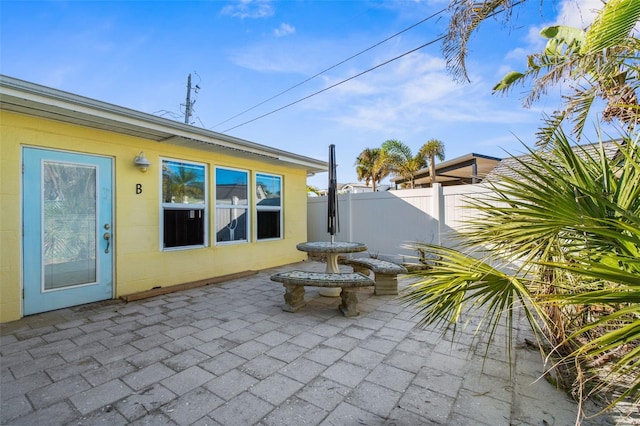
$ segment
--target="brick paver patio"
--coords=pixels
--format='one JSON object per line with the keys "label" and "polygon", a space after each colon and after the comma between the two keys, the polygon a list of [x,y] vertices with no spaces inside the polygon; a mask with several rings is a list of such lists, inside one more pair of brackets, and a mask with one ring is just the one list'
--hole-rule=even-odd
{"label": "brick paver patio", "polygon": [[[133,302],[110,301],[36,315],[2,325],[0,353],[1,391],[0,423],[4,425],[89,425],[98,424],[191,425],[573,425],[577,411],[576,404],[544,380],[537,380],[542,370],[539,353],[523,346],[515,350],[514,376],[511,380],[504,345],[493,345],[483,363],[484,346],[472,341],[472,326],[465,330],[454,343],[436,330],[416,328],[415,311],[393,296],[373,296],[373,288],[358,290],[360,316],[346,319],[338,310],[339,298],[320,297],[316,289],[307,288],[307,306],[297,313],[282,312],[284,288],[268,279],[272,273],[295,269],[322,271],[325,265],[314,261],[263,271],[251,277]],[[640,424],[640,419],[619,419],[615,413],[588,421],[584,424]],[[515,333],[522,342],[528,329],[524,326]],[[407,286],[407,278],[400,279],[400,289]]]}

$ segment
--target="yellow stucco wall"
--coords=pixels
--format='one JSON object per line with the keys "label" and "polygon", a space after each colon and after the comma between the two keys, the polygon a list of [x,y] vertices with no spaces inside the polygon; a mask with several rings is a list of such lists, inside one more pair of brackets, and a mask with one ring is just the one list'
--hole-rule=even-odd
{"label": "yellow stucco wall", "polygon": [[[164,287],[249,270],[257,270],[300,261],[306,258],[306,254],[295,250],[296,243],[306,240],[306,174],[304,170],[269,164],[250,158],[241,158],[174,146],[157,142],[8,112],[0,110],[0,323],[21,318],[21,205],[21,168],[22,146],[49,148],[112,157],[114,161],[114,203],[115,217],[113,232],[115,272],[115,298],[160,286]],[[252,196],[250,208],[250,242],[225,245],[215,245],[213,200],[214,196],[213,174],[216,166],[221,166],[248,170],[253,195],[255,172],[282,175],[284,239],[256,242],[255,237],[255,201]],[[207,164],[209,221],[208,246],[203,248],[162,252],[160,240],[160,169],[161,157]],[[152,165],[148,172],[143,174],[133,165],[133,158],[142,150]],[[142,184],[142,194],[136,194],[136,184]]]}

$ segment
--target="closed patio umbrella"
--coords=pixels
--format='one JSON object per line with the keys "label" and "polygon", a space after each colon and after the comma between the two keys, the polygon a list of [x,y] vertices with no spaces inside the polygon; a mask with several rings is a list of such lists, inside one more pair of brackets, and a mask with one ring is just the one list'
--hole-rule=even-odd
{"label": "closed patio umbrella", "polygon": [[335,235],[339,230],[338,208],[337,185],[337,174],[336,169],[337,167],[335,157],[335,145],[331,144],[329,147],[329,165],[328,188],[328,221],[327,219],[328,227],[328,231],[331,237],[331,242],[334,242]]}

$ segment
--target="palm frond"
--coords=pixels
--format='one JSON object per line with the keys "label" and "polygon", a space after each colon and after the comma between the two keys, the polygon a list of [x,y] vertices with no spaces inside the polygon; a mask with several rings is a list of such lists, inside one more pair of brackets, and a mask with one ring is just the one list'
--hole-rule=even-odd
{"label": "palm frond", "polygon": [[527,279],[506,273],[477,258],[456,250],[434,245],[416,243],[413,248],[428,252],[438,259],[436,267],[429,270],[416,272],[412,275],[419,280],[412,284],[409,292],[402,296],[404,302],[413,305],[416,309],[416,316],[420,316],[419,325],[425,327],[430,325],[441,326],[445,332],[450,331],[455,335],[458,327],[466,315],[479,312],[479,320],[474,333],[487,333],[489,343],[493,340],[498,327],[503,321],[508,335],[508,342],[512,342],[514,326],[514,311],[518,308],[522,309],[533,330],[538,330],[538,321],[546,315],[532,299],[533,297],[527,286]]}
{"label": "palm frond", "polygon": [[582,48],[582,53],[587,53],[594,52],[609,48],[617,45],[627,38],[634,27],[640,18],[640,3],[636,0],[610,0],[604,4],[603,8],[587,31],[586,40]]}
{"label": "palm frond", "polygon": [[524,0],[455,0],[450,3],[449,9],[451,16],[447,33],[443,45],[443,52],[447,65],[455,79],[462,81],[469,81],[466,66],[469,38],[482,22],[490,17],[501,15],[505,23],[509,20],[514,7],[525,2]]}
{"label": "palm frond", "polygon": [[552,138],[555,133],[558,132],[564,120],[566,115],[566,111],[555,111],[549,116],[543,114],[543,121],[544,125],[536,131],[536,148],[542,149],[546,148],[548,143]]}
{"label": "palm frond", "polygon": [[593,86],[585,89],[575,89],[571,96],[565,96],[565,115],[571,115],[574,126],[572,132],[576,137],[579,140],[582,134],[590,111],[597,96],[597,91]]}
{"label": "palm frond", "polygon": [[[640,357],[640,306],[637,304],[618,309],[613,313],[602,317],[580,328],[567,338],[571,340],[581,339],[582,343],[578,348],[563,359],[584,359],[590,362],[596,362],[599,357],[622,350],[621,355],[614,357],[614,361],[610,362],[611,368],[603,377],[606,381],[599,386],[600,389],[610,387],[612,383],[616,384],[619,375],[627,375],[633,378],[629,384],[610,404],[610,406],[628,397],[640,404],[640,371],[638,365]],[[591,332],[598,328],[607,329],[606,333],[601,333],[595,336]]]}

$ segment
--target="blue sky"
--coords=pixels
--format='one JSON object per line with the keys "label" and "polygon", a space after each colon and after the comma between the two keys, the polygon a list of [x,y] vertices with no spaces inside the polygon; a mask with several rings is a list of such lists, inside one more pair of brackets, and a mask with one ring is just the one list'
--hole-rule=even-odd
{"label": "blue sky", "polygon": [[[540,49],[543,41],[536,34],[542,26],[560,22],[582,27],[590,21],[590,11],[599,6],[598,0],[546,0],[541,8],[538,0],[530,0],[513,24],[487,23],[472,39],[468,61],[471,83],[457,84],[445,68],[440,43],[435,43],[314,96],[273,113],[268,114],[436,39],[446,29],[447,17],[444,13],[290,90],[294,86],[445,8],[448,2],[439,0],[415,1],[123,1],[1,1],[0,6],[0,73],[133,109],[183,121],[188,73],[201,90],[191,94],[196,101],[191,124],[326,161],[329,143],[336,144],[339,183],[356,182],[355,159],[364,148],[378,147],[387,139],[400,139],[415,151],[432,137],[444,142],[447,160],[472,152],[499,157],[523,151],[522,143],[532,144],[543,113],[550,113],[559,106],[559,89],[527,110],[521,106],[522,92],[501,96],[491,95],[491,88],[509,69],[523,70],[527,54]],[[309,178],[308,183],[322,188],[326,187],[327,173]]]}

